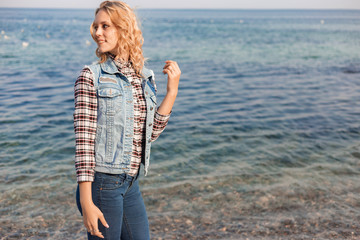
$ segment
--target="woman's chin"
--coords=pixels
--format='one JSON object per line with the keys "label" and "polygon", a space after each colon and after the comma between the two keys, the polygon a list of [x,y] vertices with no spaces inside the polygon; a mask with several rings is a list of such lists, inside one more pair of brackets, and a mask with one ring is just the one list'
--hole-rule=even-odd
{"label": "woman's chin", "polygon": [[116,52],[111,49],[107,48],[105,48],[100,46],[99,48],[98,46],[98,51],[103,54],[104,53],[110,53],[116,55],[115,53]]}
{"label": "woman's chin", "polygon": [[105,53],[109,52],[109,49],[99,46],[98,49],[100,53]]}

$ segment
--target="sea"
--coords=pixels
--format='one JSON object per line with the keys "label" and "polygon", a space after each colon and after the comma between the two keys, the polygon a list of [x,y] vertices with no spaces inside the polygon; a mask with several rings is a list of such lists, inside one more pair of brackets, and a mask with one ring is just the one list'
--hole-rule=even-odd
{"label": "sea", "polygon": [[[149,219],[152,239],[360,239],[360,10],[266,10],[136,9],[145,41],[143,47],[147,67],[154,70],[160,103],[166,92],[167,76],[161,72],[166,60],[176,60],[182,72],[178,95],[167,127],[152,147],[150,174],[140,176],[140,183]],[[75,203],[76,178],[74,165],[75,137],[73,126],[74,96],[74,84],[83,66],[98,61],[95,52],[96,46],[88,31],[94,17],[94,9],[30,9],[0,8],[0,239],[86,239],[86,231]]]}

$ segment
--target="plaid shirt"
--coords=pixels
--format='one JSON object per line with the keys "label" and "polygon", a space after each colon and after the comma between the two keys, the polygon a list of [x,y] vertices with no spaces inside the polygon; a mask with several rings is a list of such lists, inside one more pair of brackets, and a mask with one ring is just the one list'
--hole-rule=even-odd
{"label": "plaid shirt", "polygon": [[[76,144],[75,165],[78,182],[89,181],[93,181],[95,162],[95,139],[97,123],[97,100],[96,91],[93,82],[94,80],[91,71],[85,67],[81,72],[74,85],[75,106],[74,117],[74,125]],[[127,174],[134,176],[137,174],[141,162],[145,140],[146,103],[141,83],[142,79],[137,75],[129,62],[122,62],[118,60],[114,60],[114,56],[109,55],[114,61],[120,72],[126,76],[132,85],[132,91],[134,100],[134,131],[130,170]],[[159,136],[167,125],[170,115],[161,115],[156,111],[154,118],[152,137],[151,141],[155,141]]]}

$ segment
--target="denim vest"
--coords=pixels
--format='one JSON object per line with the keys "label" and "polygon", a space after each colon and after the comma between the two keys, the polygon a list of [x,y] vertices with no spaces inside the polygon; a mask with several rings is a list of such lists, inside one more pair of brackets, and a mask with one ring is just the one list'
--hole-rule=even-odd
{"label": "denim vest", "polygon": [[[106,62],[100,64],[98,63],[87,66],[93,73],[98,105],[97,112],[97,125],[95,141],[95,160],[96,162],[95,171],[114,174],[120,174],[130,171],[130,166],[132,151],[134,127],[134,111],[132,85],[126,77],[119,71],[111,58],[108,58]],[[143,151],[142,161],[145,166],[145,176],[147,173],[150,160],[150,150],[154,116],[156,108],[156,94],[154,86],[154,72],[144,67],[142,71],[143,76],[142,87],[145,96],[147,113],[146,116],[146,132],[145,147],[143,147]]]}

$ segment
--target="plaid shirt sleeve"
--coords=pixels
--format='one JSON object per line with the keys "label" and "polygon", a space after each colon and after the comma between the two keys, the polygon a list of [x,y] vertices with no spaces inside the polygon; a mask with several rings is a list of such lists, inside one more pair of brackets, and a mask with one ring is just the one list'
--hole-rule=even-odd
{"label": "plaid shirt sleeve", "polygon": [[[154,117],[153,126],[153,130],[151,140],[151,142],[154,142],[160,135],[164,130],[169,120],[171,113],[167,115],[162,115],[156,111]],[[157,86],[155,81],[155,77],[153,77],[153,83],[155,90],[156,92],[157,90]]]}
{"label": "plaid shirt sleeve", "polygon": [[74,85],[75,109],[73,116],[74,118],[74,127],[76,144],[75,146],[76,150],[75,157],[75,165],[77,178],[77,182],[81,182],[88,181],[93,182],[94,178],[95,158],[95,140],[97,121],[97,104],[96,91],[93,84],[93,75],[90,69],[85,67],[81,72]]}
{"label": "plaid shirt sleeve", "polygon": [[153,126],[153,130],[151,140],[151,142],[154,142],[160,135],[164,130],[169,120],[171,113],[167,115],[162,115],[156,111],[154,117]]}

